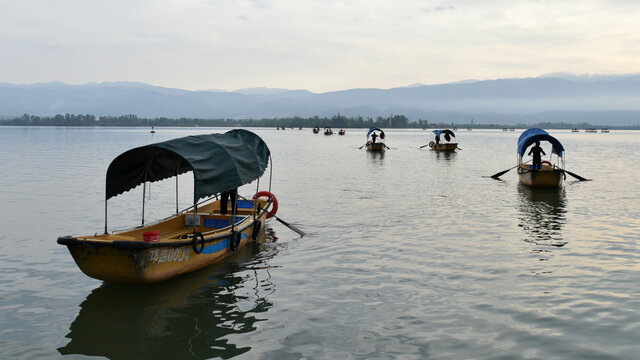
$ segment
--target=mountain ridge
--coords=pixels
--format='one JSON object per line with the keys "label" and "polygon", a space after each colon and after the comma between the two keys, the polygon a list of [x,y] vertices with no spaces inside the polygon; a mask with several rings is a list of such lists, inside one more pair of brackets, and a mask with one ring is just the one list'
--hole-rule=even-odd
{"label": "mountain ridge", "polygon": [[[640,74],[618,75],[578,75],[558,73],[530,78],[514,78],[487,80],[468,80],[450,83],[426,85],[418,83],[402,87],[388,88],[347,89],[320,93],[316,93],[303,89],[291,89],[259,87],[231,91],[178,89],[135,82],[106,82],[75,85],[58,82],[27,84],[0,83],[0,116],[14,116],[26,113],[42,116],[70,113],[78,114],[111,115],[135,114],[142,117],[197,118],[254,118],[331,116],[337,113],[347,116],[376,117],[402,113],[412,121],[421,119],[436,122],[446,119],[458,122],[473,118],[478,123],[489,123],[495,118],[513,119],[514,124],[520,119],[544,120],[550,114],[564,113],[570,118],[579,118],[581,114],[599,114],[605,117],[601,123],[615,125],[632,125],[640,123],[640,115],[635,121],[634,112],[640,112]],[[443,116],[443,114],[458,114],[455,116]]]}

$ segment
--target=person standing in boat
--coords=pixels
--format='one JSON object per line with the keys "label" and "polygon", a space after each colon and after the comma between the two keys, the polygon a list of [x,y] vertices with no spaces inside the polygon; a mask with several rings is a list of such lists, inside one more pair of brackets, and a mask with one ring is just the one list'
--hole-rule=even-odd
{"label": "person standing in boat", "polygon": [[220,213],[223,214],[227,214],[228,206],[229,199],[231,199],[232,210],[232,214],[236,214],[237,200],[237,188],[232,189],[227,191],[223,191],[221,194],[220,207]]}
{"label": "person standing in boat", "polygon": [[377,136],[378,136],[374,131],[373,134],[371,136],[372,140],[372,144],[375,144]]}
{"label": "person standing in boat", "polygon": [[540,142],[536,140],[535,146],[531,148],[531,149],[528,154],[533,156],[533,160],[532,165],[533,165],[533,169],[541,169],[541,155],[547,155],[544,151],[540,146]]}

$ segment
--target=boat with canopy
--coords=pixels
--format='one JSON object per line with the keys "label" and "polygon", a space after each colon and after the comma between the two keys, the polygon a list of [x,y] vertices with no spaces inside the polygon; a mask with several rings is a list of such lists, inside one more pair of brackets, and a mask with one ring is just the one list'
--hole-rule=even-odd
{"label": "boat with canopy", "polygon": [[455,136],[454,132],[445,128],[444,130],[434,130],[432,133],[432,140],[427,144],[431,149],[437,151],[456,151],[458,143],[452,142],[452,140]]}
{"label": "boat with canopy", "polygon": [[[550,135],[545,130],[538,128],[530,128],[522,133],[519,138],[517,150],[518,156],[518,163],[517,170],[520,183],[525,185],[539,187],[556,187],[561,185],[564,178],[566,178],[564,167],[564,149],[561,143],[557,139]],[[552,144],[552,150],[549,155],[549,160],[543,160],[538,168],[533,165],[523,161],[523,158],[528,147],[540,141],[544,141]]]}
{"label": "boat with canopy", "polygon": [[375,151],[380,152],[384,151],[388,148],[382,140],[386,139],[384,131],[376,127],[372,127],[367,131],[367,136],[366,149],[369,151]]}
{"label": "boat with canopy", "polygon": [[[274,215],[278,207],[277,199],[271,193],[271,182],[268,191],[259,191],[259,179],[265,171],[271,158],[269,149],[262,139],[252,132],[236,128],[223,134],[210,134],[189,136],[139,147],[124,152],[112,161],[106,173],[105,218],[104,234],[98,235],[58,237],[57,243],[67,246],[79,268],[88,276],[107,281],[130,283],[146,283],[157,282],[207,266],[232,254],[263,232],[266,219]],[[140,226],[117,232],[108,233],[108,200],[143,184],[142,222]],[[166,218],[150,224],[144,225],[144,208],[147,183],[163,180],[176,176],[176,213]],[[193,207],[178,211],[178,175],[193,171],[194,186]],[[257,183],[254,199],[247,199],[237,195],[237,187],[253,182]]]}
{"label": "boat with canopy", "polygon": [[329,127],[325,127],[324,130],[324,135],[332,135],[333,133],[332,129]]}

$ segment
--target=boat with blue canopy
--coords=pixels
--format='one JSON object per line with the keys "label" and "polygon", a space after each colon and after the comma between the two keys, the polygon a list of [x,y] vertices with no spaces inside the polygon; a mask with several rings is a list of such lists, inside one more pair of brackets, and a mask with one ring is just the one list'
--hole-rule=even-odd
{"label": "boat with blue canopy", "polygon": [[[518,163],[517,170],[520,183],[525,185],[539,187],[556,187],[561,185],[564,178],[566,178],[564,167],[564,147],[556,138],[548,134],[545,130],[538,128],[530,128],[522,133],[518,140],[517,152],[518,156]],[[540,142],[546,142],[552,145],[548,160],[543,160],[538,164],[529,164],[529,161],[523,161],[526,152],[529,147]],[[531,149],[528,154],[533,152]]]}
{"label": "boat with blue canopy", "polygon": [[455,136],[454,131],[447,129],[442,130],[434,130],[431,136],[431,140],[428,144],[431,149],[437,151],[446,151],[451,152],[456,150],[458,143],[452,141]]}
{"label": "boat with blue canopy", "polygon": [[381,152],[385,151],[387,147],[384,142],[385,134],[383,130],[379,128],[375,127],[371,127],[367,132],[367,136],[366,149],[369,151]]}
{"label": "boat with blue canopy", "polygon": [[[229,256],[264,232],[265,220],[276,213],[278,205],[277,200],[270,191],[259,191],[259,179],[265,171],[271,159],[270,150],[261,138],[252,132],[236,128],[223,134],[194,135],[139,147],[124,152],[112,161],[106,173],[105,216],[104,233],[100,235],[74,236],[59,237],[57,242],[67,247],[79,268],[88,276],[107,281],[130,283],[146,283],[157,282],[207,266]],[[140,226],[121,231],[108,232],[108,199],[136,188],[143,184],[142,221]],[[144,224],[145,196],[147,183],[176,177],[176,193],[175,214],[150,224]],[[193,207],[178,211],[178,175],[193,172]],[[237,195],[238,187],[256,181],[256,193],[251,200]]]}

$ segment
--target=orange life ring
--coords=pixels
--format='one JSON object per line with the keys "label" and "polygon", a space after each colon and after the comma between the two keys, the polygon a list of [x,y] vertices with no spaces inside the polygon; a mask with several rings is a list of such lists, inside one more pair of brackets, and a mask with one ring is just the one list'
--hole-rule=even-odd
{"label": "orange life ring", "polygon": [[435,142],[433,141],[431,141],[428,143],[429,147],[433,147],[432,148],[435,146]]}
{"label": "orange life ring", "polygon": [[253,199],[257,199],[255,198],[262,196],[267,196],[271,199],[273,199],[273,207],[269,214],[265,217],[270,218],[276,214],[278,210],[278,201],[275,195],[267,191],[260,191],[253,196]]}
{"label": "orange life ring", "polygon": [[550,162],[545,160],[546,161],[541,161],[541,165],[544,164],[546,164],[550,166],[550,167],[554,167],[553,166]]}

